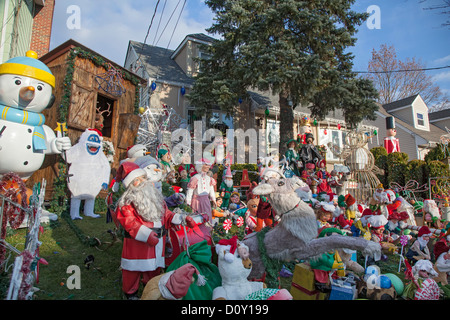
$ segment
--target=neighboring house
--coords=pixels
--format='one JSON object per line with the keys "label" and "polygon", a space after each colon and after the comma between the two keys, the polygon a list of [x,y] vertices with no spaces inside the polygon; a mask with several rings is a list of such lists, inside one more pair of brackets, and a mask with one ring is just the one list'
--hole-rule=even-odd
{"label": "neighboring house", "polygon": [[450,130],[450,108],[430,113],[428,114],[430,123],[442,129],[443,130]]}
{"label": "neighboring house", "polygon": [[426,154],[440,142],[440,137],[448,132],[433,124],[430,120],[427,106],[419,94],[387,104],[381,105],[377,113],[378,118],[374,121],[365,123],[371,124],[380,128],[377,141],[373,140],[369,144],[369,148],[379,146],[383,146],[383,142],[386,135],[386,118],[391,116],[395,118],[397,137],[400,143],[400,151],[408,154],[410,160],[418,159],[423,160]]}
{"label": "neighboring house", "polygon": [[0,64],[16,56],[24,56],[27,50],[33,50],[37,52],[39,58],[49,51],[49,50],[55,0],[4,0],[0,2],[0,19],[2,28],[0,30]]}

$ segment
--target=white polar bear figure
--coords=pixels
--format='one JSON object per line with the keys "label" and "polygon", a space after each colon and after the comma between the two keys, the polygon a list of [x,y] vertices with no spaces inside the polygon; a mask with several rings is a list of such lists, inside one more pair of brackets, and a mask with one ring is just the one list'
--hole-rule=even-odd
{"label": "white polar bear figure", "polygon": [[215,249],[218,256],[218,267],[222,280],[222,286],[216,287],[213,291],[212,299],[215,300],[219,299],[232,300],[244,300],[246,296],[263,288],[263,282],[252,282],[247,279],[251,271],[251,262],[249,258],[248,247],[244,244],[239,242],[236,236],[227,241],[221,240],[217,243]]}
{"label": "white polar bear figure", "polygon": [[95,199],[101,190],[107,188],[110,176],[111,167],[107,158],[103,152],[102,143],[102,138],[99,132],[94,129],[86,129],[84,133],[80,136],[79,142],[66,152],[67,161],[70,165],[68,173],[68,187],[71,193],[71,198],[70,215],[72,219],[82,219],[79,212],[81,200],[85,200],[84,211],[84,215],[96,218],[100,216],[94,212]]}
{"label": "white polar bear figure", "polygon": [[44,124],[45,118],[41,112],[45,109],[51,107],[54,101],[52,91],[55,86],[55,78],[48,67],[37,59],[37,54],[33,51],[28,51],[25,57],[15,57],[0,65],[0,177],[9,172],[14,172],[26,181],[31,175],[41,167],[46,154],[59,154],[72,146],[69,137],[57,138],[53,130]]}

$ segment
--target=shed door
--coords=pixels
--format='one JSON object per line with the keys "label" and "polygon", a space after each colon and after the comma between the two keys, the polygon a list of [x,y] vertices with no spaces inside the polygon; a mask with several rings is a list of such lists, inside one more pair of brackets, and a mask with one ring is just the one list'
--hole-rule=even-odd
{"label": "shed door", "polygon": [[67,126],[82,130],[93,126],[94,121],[95,111],[95,91],[85,88],[74,82],[72,91],[71,102],[67,118]]}

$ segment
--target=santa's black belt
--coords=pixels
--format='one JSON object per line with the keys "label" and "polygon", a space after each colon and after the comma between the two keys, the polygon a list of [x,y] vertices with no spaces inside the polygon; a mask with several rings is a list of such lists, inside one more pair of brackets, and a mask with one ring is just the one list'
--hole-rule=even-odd
{"label": "santa's black belt", "polygon": [[[162,237],[167,235],[168,233],[167,229],[163,226],[159,228],[148,228],[150,229],[156,233],[158,238]],[[127,238],[132,238],[130,234],[126,231],[124,233],[124,237]]]}

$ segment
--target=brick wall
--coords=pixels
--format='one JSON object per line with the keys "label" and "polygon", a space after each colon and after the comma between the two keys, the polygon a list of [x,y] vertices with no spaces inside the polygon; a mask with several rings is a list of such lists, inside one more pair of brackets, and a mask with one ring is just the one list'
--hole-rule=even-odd
{"label": "brick wall", "polygon": [[55,0],[45,0],[45,6],[36,5],[36,10],[34,19],[33,23],[32,36],[31,40],[30,49],[36,51],[39,58],[45,54],[49,51],[51,34],[53,17],[54,12]]}

